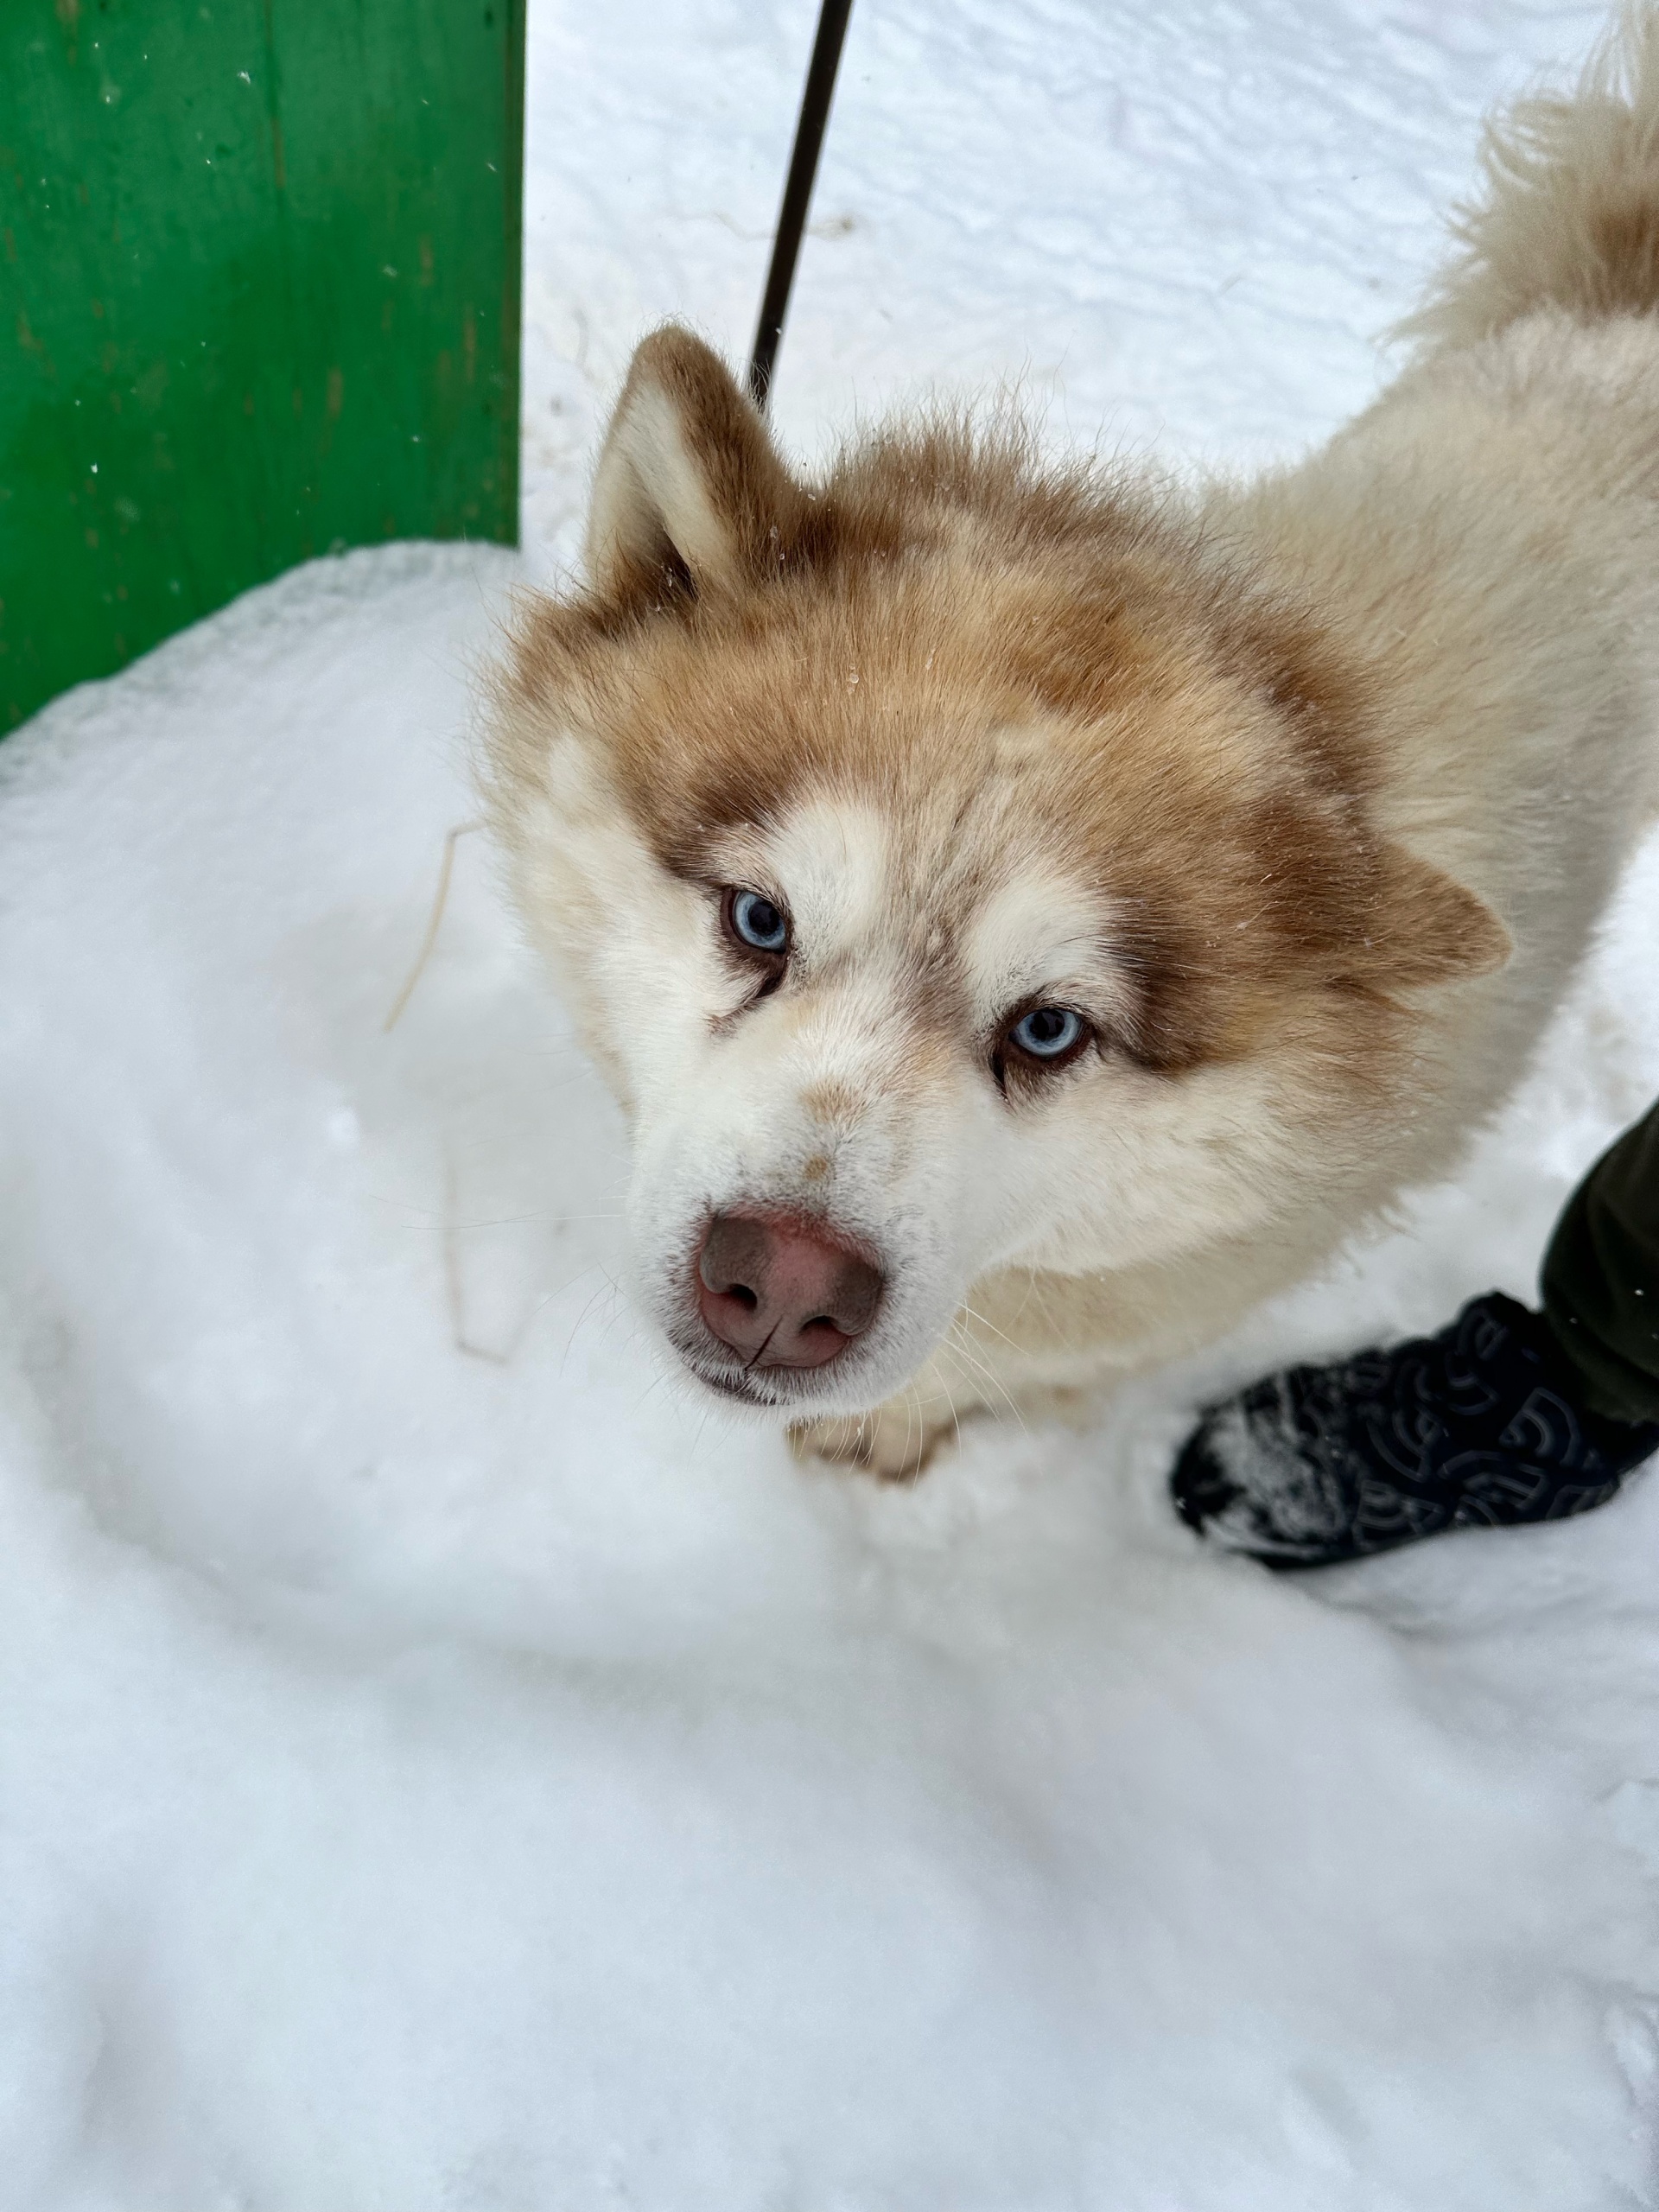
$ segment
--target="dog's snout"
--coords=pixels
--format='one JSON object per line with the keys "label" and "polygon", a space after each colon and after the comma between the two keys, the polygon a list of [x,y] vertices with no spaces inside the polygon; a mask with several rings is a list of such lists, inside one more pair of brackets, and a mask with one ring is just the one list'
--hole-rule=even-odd
{"label": "dog's snout", "polygon": [[873,1321],[885,1285],[883,1275],[868,1260],[815,1228],[734,1211],[714,1216],[706,1232],[697,1263],[699,1311],[712,1334],[755,1369],[813,1369],[832,1362]]}

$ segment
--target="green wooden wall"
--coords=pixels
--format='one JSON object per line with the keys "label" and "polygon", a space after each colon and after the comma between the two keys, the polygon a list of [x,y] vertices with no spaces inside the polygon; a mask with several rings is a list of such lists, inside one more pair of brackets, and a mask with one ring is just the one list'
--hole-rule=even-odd
{"label": "green wooden wall", "polygon": [[0,0],[0,733],[69,683],[110,671],[247,588],[315,555],[403,535],[516,540],[524,0]]}

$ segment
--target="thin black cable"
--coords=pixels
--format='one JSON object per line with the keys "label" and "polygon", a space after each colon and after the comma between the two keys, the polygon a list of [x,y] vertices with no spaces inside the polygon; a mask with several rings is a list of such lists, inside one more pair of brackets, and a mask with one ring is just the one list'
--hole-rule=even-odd
{"label": "thin black cable", "polygon": [[748,373],[749,391],[757,409],[766,410],[852,0],[823,0],[811,58]]}

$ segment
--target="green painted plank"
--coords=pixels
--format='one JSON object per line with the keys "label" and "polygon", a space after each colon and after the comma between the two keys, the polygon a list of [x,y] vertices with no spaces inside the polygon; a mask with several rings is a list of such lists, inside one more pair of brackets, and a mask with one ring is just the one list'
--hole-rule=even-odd
{"label": "green painted plank", "polygon": [[68,683],[110,671],[245,589],[313,555],[403,535],[516,541],[524,0],[0,0],[0,732]]}

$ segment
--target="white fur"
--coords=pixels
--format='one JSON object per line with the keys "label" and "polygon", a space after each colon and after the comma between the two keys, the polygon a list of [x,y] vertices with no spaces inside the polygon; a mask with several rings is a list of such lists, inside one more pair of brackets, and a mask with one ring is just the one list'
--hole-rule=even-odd
{"label": "white fur", "polygon": [[[1290,1063],[1267,1054],[1200,1066],[1173,1080],[1109,1052],[1020,1102],[999,1097],[987,1060],[1005,1009],[1039,991],[1091,1013],[1109,1033],[1129,987],[1097,889],[1020,842],[993,804],[949,823],[892,820],[822,791],[790,815],[726,833],[720,870],[789,906],[798,945],[789,991],[745,1007],[745,983],[721,948],[716,899],[666,873],[630,822],[599,753],[572,728],[549,747],[543,802],[509,828],[520,901],[633,1121],[637,1147],[630,1210],[639,1293],[673,1342],[688,1349],[687,1283],[709,1214],[742,1203],[822,1212],[881,1253],[891,1282],[878,1322],[840,1363],[778,1382],[778,1398],[797,1416],[830,1416],[817,1440],[899,1472],[960,1408],[1086,1382],[1192,1343],[1312,1267],[1402,1185],[1449,1171],[1471,1129],[1507,1096],[1581,957],[1621,867],[1659,797],[1659,320],[1649,315],[1581,321],[1542,299],[1490,335],[1429,353],[1362,419],[1298,469],[1201,495],[1211,541],[1244,545],[1259,572],[1329,607],[1385,682],[1388,740],[1371,802],[1380,830],[1484,900],[1511,935],[1513,956],[1498,971],[1422,992],[1415,1085],[1382,1127],[1330,1122]],[[695,569],[725,556],[684,441],[648,393],[631,389],[592,525],[596,561],[663,523]],[[914,985],[945,887],[978,887],[955,948],[970,1004],[947,1035]]]}

